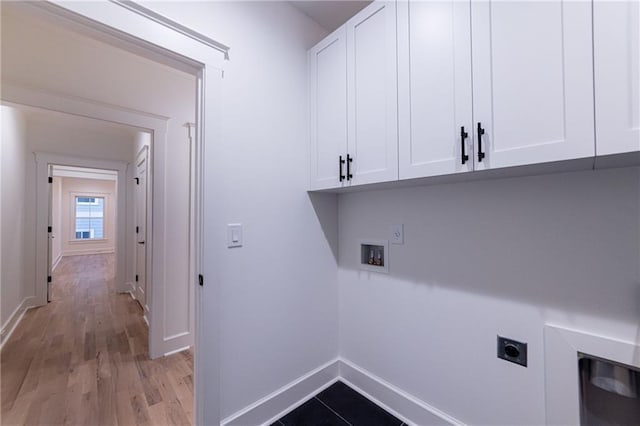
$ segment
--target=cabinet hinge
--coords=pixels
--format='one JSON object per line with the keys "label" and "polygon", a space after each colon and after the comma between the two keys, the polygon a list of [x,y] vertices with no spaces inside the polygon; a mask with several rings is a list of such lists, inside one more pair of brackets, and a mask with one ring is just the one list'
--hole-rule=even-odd
{"label": "cabinet hinge", "polygon": [[48,233],[52,233],[52,226],[48,226],[48,230],[47,231]]}
{"label": "cabinet hinge", "polygon": [[201,285],[202,287],[204,283],[204,279],[202,274],[199,274],[198,279],[200,287]]}
{"label": "cabinet hinge", "polygon": [[52,278],[53,277],[49,276],[47,278],[47,283],[51,283],[52,282]]}
{"label": "cabinet hinge", "polygon": [[48,183],[52,183],[53,181],[53,177],[48,177]]}

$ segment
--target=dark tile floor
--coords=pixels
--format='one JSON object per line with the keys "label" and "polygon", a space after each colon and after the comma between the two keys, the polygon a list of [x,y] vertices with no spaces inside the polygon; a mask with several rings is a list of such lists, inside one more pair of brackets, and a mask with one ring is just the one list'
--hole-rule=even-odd
{"label": "dark tile floor", "polygon": [[275,422],[272,426],[382,426],[404,426],[403,422],[344,384],[340,380],[291,412]]}

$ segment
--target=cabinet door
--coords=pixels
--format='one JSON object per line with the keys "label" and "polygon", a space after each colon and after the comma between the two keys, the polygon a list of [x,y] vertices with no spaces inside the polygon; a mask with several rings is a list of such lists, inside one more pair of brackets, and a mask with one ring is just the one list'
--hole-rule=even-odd
{"label": "cabinet door", "polygon": [[640,151],[640,3],[636,0],[610,2],[598,1],[594,2],[594,36],[596,120],[596,155],[604,155]]}
{"label": "cabinet door", "polygon": [[[472,1],[473,81],[476,169],[494,168],[588,157],[595,155],[592,56],[592,24],[591,1]],[[483,159],[479,158],[478,136],[482,142],[481,150],[487,154]],[[481,124],[484,134],[478,135],[477,123]]]}
{"label": "cabinet door", "polygon": [[351,164],[352,184],[361,184],[397,180],[398,176],[397,151],[398,147],[397,128],[397,85],[396,54],[396,19],[394,2],[375,2],[364,9],[347,23],[348,115],[349,132],[348,151],[353,160]]}
{"label": "cabinet door", "polygon": [[[399,173],[400,179],[473,171],[472,118],[472,95],[470,1],[442,0],[438,1],[411,1],[398,3],[399,139]],[[463,141],[462,128],[467,135]],[[468,157],[463,160],[463,142],[464,152]]]}
{"label": "cabinet door", "polygon": [[311,189],[320,189],[333,188],[342,186],[339,177],[339,156],[346,157],[347,147],[347,90],[346,45],[345,30],[343,26],[309,51],[310,102],[311,178]]}

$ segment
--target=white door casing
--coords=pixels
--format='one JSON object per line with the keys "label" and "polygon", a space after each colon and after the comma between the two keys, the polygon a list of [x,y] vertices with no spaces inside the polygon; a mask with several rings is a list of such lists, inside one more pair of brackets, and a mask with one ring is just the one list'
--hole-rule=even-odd
{"label": "white door casing", "polygon": [[[470,1],[443,0],[439,1],[402,1],[397,3],[398,13],[399,161],[399,179],[405,179],[473,171],[473,159],[472,98]],[[464,142],[464,154],[468,157],[462,162]],[[464,141],[462,136],[463,128],[465,134]]]}
{"label": "white door casing", "polygon": [[[591,157],[595,154],[594,142],[592,48],[592,23],[591,2],[554,0],[537,2],[472,1],[473,99],[475,160],[475,169],[479,170]],[[479,135],[481,139],[484,158],[479,158]],[[478,135],[478,122],[485,133]]]}

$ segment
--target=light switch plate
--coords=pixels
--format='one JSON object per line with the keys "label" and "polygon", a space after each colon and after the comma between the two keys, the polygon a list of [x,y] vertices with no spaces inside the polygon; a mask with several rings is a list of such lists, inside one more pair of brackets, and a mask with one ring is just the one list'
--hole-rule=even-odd
{"label": "light switch plate", "polygon": [[243,243],[243,239],[242,224],[237,223],[235,224],[228,224],[227,229],[227,244],[228,248],[241,247]]}
{"label": "light switch plate", "polygon": [[404,239],[403,224],[395,224],[397,225],[392,225],[390,228],[390,240],[392,244],[402,244],[404,243]]}

